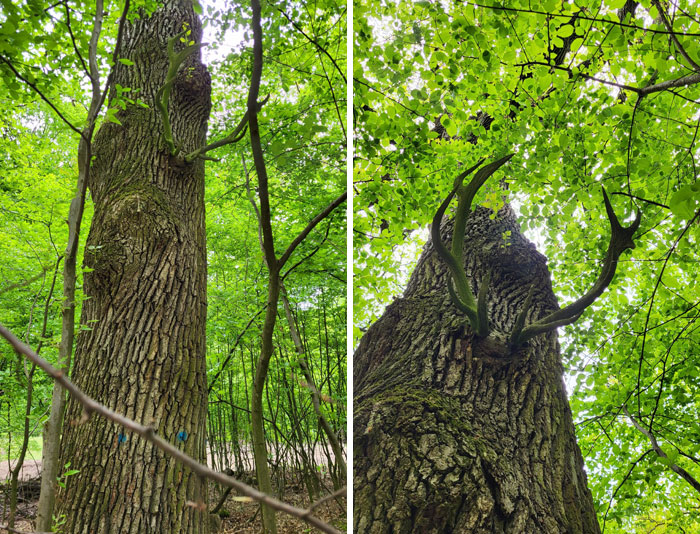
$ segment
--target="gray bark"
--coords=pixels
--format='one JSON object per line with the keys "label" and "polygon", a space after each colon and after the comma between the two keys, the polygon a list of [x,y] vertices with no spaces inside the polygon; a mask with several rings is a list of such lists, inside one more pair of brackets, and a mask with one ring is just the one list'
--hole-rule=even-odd
{"label": "gray bark", "polygon": [[[190,39],[201,42],[201,26],[188,0],[171,0],[149,17],[137,19],[125,27],[121,56],[135,62],[134,66],[117,65],[112,83],[131,88],[151,107],[131,106],[116,115],[121,125],[105,122],[95,137],[93,166],[88,185],[94,202],[94,214],[85,255],[85,266],[94,270],[85,274],[85,300],[75,354],[74,382],[89,395],[114,410],[154,428],[156,432],[198,460],[205,461],[206,384],[205,349],[206,289],[206,250],[204,220],[204,166],[201,159],[189,164],[169,154],[162,135],[162,121],[154,106],[154,96],[163,83],[168,68],[167,39],[182,31],[183,21],[193,29]],[[83,421],[79,403],[69,400],[60,462],[80,471],[66,479],[66,487],[58,492],[57,513],[66,517],[63,533],[207,533],[208,521],[206,510],[191,504],[207,502],[206,483],[151,444],[98,417]],[[176,143],[187,154],[204,144],[210,107],[210,77],[197,52],[182,65],[169,100],[170,118]]]}
{"label": "gray bark", "polygon": [[[535,287],[527,323],[558,309],[545,259],[520,233],[514,214],[508,205],[493,219],[485,208],[477,208],[468,220],[464,238],[465,266],[475,295],[486,271],[492,272],[488,306],[492,332],[485,340],[472,335],[464,316],[452,305],[447,288],[447,269],[428,242],[402,298],[396,299],[362,339],[354,357],[354,524],[356,533],[550,533],[591,534],[599,531],[562,379],[563,372],[556,332],[536,337],[517,350],[510,350],[506,342],[532,283]],[[443,223],[442,234],[449,243],[453,223]]]}

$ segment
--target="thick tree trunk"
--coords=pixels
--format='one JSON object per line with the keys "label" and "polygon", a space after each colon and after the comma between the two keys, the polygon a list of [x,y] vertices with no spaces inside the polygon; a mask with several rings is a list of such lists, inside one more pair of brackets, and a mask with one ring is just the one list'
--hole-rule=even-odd
{"label": "thick tree trunk", "polygon": [[[206,383],[205,365],[206,255],[204,216],[204,167],[201,159],[189,164],[169,154],[162,135],[162,122],[153,100],[168,71],[167,39],[182,31],[184,22],[193,30],[189,39],[201,42],[201,27],[189,0],[170,0],[152,15],[126,25],[121,56],[135,62],[130,66],[118,64],[113,83],[130,88],[149,105],[148,109],[133,105],[116,115],[121,125],[105,121],[95,139],[93,168],[89,185],[94,203],[94,215],[85,253],[85,266],[94,270],[85,274],[85,295],[73,379],[86,393],[111,408],[145,424],[195,458],[205,461]],[[81,407],[70,400],[62,446],[61,464],[80,471],[66,478],[66,487],[59,492],[57,514],[65,514],[64,533],[206,533],[208,528],[206,510],[192,504],[206,501],[206,484],[149,443],[100,418],[81,419]],[[195,53],[181,67],[170,98],[169,109],[175,142],[187,153],[204,144],[210,105],[210,77]]]}
{"label": "thick tree trunk", "polygon": [[[488,210],[478,207],[468,220],[464,243],[466,271],[471,276],[474,294],[487,270],[492,272],[488,303],[492,332],[485,340],[473,336],[467,325],[466,317],[453,306],[447,290],[447,269],[429,242],[402,298],[397,299],[363,337],[354,358],[355,379],[354,452],[355,478],[354,511],[356,533],[515,533],[590,534],[599,530],[563,384],[559,347],[556,332],[536,337],[515,352],[507,348],[506,340],[533,284],[534,294],[528,317],[528,323],[557,308],[545,260],[520,233],[513,211],[507,205],[493,221]],[[452,221],[442,225],[443,236],[451,235]]]}

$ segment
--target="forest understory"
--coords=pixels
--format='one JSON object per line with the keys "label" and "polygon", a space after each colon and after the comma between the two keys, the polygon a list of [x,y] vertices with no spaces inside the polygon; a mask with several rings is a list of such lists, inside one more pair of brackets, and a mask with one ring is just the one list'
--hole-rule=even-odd
{"label": "forest understory", "polygon": [[[33,521],[36,517],[40,488],[40,461],[31,460],[24,462],[18,487],[17,521],[14,529],[21,532],[33,532]],[[240,502],[232,491],[227,497],[218,514],[221,519],[219,534],[258,534],[262,527],[259,506],[256,502]],[[306,509],[312,504],[299,472],[289,471],[285,475],[287,481],[283,494],[278,496],[293,506]],[[346,529],[346,499],[330,499],[313,509],[315,514],[321,520],[342,530]],[[297,518],[280,513],[277,517],[279,534],[296,534],[302,532],[320,532]],[[5,522],[7,515],[9,492],[8,464],[4,461],[0,467],[1,492],[0,501],[0,521]],[[214,509],[223,493],[222,488],[212,483],[209,488],[210,502],[210,510]],[[327,476],[320,481],[327,493],[332,493],[332,481]],[[250,482],[255,474],[251,471],[242,474],[241,479]]]}

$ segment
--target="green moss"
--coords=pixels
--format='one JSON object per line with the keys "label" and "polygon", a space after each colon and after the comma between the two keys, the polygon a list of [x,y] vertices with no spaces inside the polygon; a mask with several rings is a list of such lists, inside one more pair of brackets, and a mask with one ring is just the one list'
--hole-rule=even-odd
{"label": "green moss", "polygon": [[464,411],[459,400],[432,389],[426,389],[423,385],[409,384],[396,387],[360,404],[355,411],[359,420],[365,420],[370,428],[377,423],[387,431],[385,423],[389,423],[390,428],[403,435],[420,435],[446,430],[460,442],[460,446],[466,449],[472,456],[490,457],[495,455],[489,454],[490,447],[473,434],[471,425],[465,416]]}

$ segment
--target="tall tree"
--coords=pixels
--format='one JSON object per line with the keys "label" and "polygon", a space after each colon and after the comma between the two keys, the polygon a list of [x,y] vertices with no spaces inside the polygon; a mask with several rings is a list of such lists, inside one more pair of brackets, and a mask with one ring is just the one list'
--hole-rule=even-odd
{"label": "tall tree", "polygon": [[[620,253],[634,245],[631,239],[639,224],[639,218],[628,228],[621,227],[604,193],[613,236],[597,283],[580,299],[559,311],[545,260],[521,234],[513,210],[507,205],[493,218],[489,209],[481,208],[470,214],[472,198],[488,175],[509,159],[510,155],[482,168],[465,187],[458,176],[454,190],[438,210],[433,221],[432,236],[402,298],[395,301],[362,339],[355,357],[355,475],[357,532],[507,532],[590,533],[599,530],[564,388],[556,327],[574,322],[611,282]],[[454,193],[460,198],[455,217],[443,231],[453,237],[451,251],[444,245],[439,224]]]}
{"label": "tall tree", "polygon": [[[168,79],[175,54],[201,40],[201,27],[190,0],[169,0],[149,16],[143,14],[125,26],[123,40],[110,91],[114,101],[127,91],[137,92],[148,107],[131,105],[119,110],[96,133],[89,184],[95,211],[86,248],[85,301],[76,349],[73,379],[85,392],[112,409],[147,425],[200,461],[205,461],[206,385],[205,364],[206,258],[204,220],[204,162],[199,157],[187,162],[184,156],[204,145],[210,106],[210,78],[196,51],[189,54],[173,80]],[[57,515],[65,515],[64,532],[207,532],[206,507],[191,506],[206,501],[206,483],[151,444],[134,438],[117,426],[101,419],[85,417],[78,402],[69,402],[60,463],[72,471],[58,497]],[[166,113],[159,113],[158,101],[166,82],[172,82]],[[167,117],[177,151],[168,142]]]}

